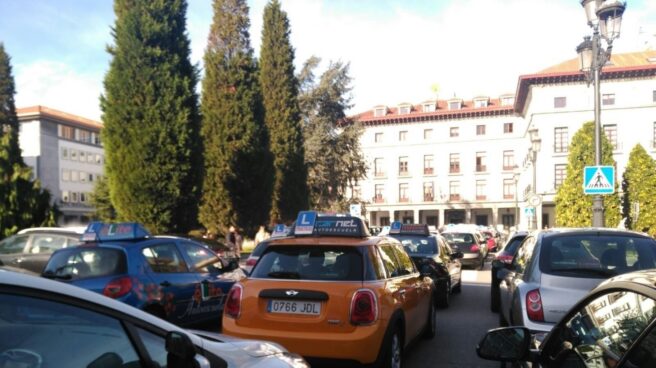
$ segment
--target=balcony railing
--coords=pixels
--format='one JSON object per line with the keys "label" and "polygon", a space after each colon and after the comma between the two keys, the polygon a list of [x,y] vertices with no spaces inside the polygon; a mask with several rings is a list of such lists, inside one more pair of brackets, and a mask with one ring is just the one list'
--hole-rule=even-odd
{"label": "balcony railing", "polygon": [[449,198],[451,201],[455,201],[460,200],[460,194],[451,194],[450,193]]}
{"label": "balcony railing", "polygon": [[515,166],[513,165],[505,165],[501,168],[505,171],[510,171],[514,170]]}
{"label": "balcony railing", "polygon": [[434,200],[434,196],[431,194],[424,194],[424,202],[433,202]]}
{"label": "balcony railing", "polygon": [[375,203],[385,203],[385,200],[383,196],[374,196],[372,200]]}
{"label": "balcony railing", "polygon": [[377,177],[383,177],[387,176],[385,174],[385,172],[378,171],[374,173],[374,176]]}
{"label": "balcony railing", "polygon": [[434,173],[434,169],[432,168],[424,168],[424,175],[432,175]]}
{"label": "balcony railing", "polygon": [[486,198],[486,195],[476,195],[476,200],[486,200],[487,196]]}
{"label": "balcony railing", "polygon": [[514,195],[512,194],[504,194],[503,197],[505,199],[514,199]]}
{"label": "balcony railing", "polygon": [[449,172],[452,173],[458,173],[460,172],[460,168],[459,164],[451,164],[450,167]]}
{"label": "balcony railing", "polygon": [[399,170],[399,171],[398,175],[401,176],[409,176],[409,172],[406,168],[405,170]]}
{"label": "balcony railing", "polygon": [[486,166],[487,165],[476,165],[476,172],[483,172],[487,171]]}
{"label": "balcony railing", "polygon": [[400,197],[399,199],[399,203],[407,203],[409,202],[409,198],[405,197]]}

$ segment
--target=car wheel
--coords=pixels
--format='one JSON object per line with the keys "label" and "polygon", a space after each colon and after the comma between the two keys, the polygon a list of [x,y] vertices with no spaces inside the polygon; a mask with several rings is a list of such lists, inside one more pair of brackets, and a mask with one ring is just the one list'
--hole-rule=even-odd
{"label": "car wheel", "polygon": [[392,332],[384,342],[381,348],[383,352],[383,357],[381,367],[384,368],[401,368],[402,360],[402,341],[399,327],[397,324]]}
{"label": "car wheel", "polygon": [[500,306],[500,292],[499,285],[495,278],[492,278],[490,297],[490,308],[492,312],[499,312]]}
{"label": "car wheel", "polygon": [[444,282],[446,283],[442,283],[443,286],[439,288],[439,294],[437,297],[436,303],[437,307],[442,308],[447,308],[449,305],[450,283],[449,281]]}
{"label": "car wheel", "polygon": [[462,289],[462,279],[460,276],[460,278],[457,285],[453,287],[452,292],[453,294],[457,294],[461,293]]}
{"label": "car wheel", "polygon": [[432,301],[429,305],[429,310],[428,314],[427,323],[424,330],[423,337],[426,339],[433,339],[436,333],[436,311]]}

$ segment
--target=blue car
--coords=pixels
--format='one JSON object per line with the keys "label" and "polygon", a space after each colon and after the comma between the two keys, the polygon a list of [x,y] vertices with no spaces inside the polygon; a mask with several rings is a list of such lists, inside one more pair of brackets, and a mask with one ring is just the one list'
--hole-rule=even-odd
{"label": "blue car", "polygon": [[108,224],[92,222],[82,237],[83,245],[62,249],[53,253],[41,276],[55,279],[93,291],[126,303],[178,325],[186,325],[213,320],[220,320],[226,296],[234,283],[246,275],[238,268],[231,271],[212,250],[202,244],[186,238],[167,236],[152,236],[137,223]]}

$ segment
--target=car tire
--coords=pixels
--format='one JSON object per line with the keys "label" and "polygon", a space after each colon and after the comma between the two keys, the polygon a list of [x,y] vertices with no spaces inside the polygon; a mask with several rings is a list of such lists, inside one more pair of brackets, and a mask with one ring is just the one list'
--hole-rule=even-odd
{"label": "car tire", "polygon": [[397,324],[391,328],[393,328],[390,333],[384,341],[381,347],[382,359],[379,366],[382,368],[401,368],[402,362],[403,345],[399,325]]}
{"label": "car tire", "polygon": [[462,279],[460,276],[460,278],[457,285],[452,288],[452,293],[454,294],[458,294],[462,292]]}
{"label": "car tire", "polygon": [[490,301],[490,310],[493,312],[498,313],[500,309],[500,293],[499,284],[493,276],[491,284]]}
{"label": "car tire", "polygon": [[429,305],[429,310],[428,314],[427,323],[424,330],[423,335],[424,339],[433,339],[436,333],[436,312],[434,304],[431,302]]}
{"label": "car tire", "polygon": [[451,286],[449,281],[445,281],[447,282],[441,284],[444,285],[439,288],[438,289],[438,293],[439,293],[436,299],[436,306],[439,308],[448,308],[449,304],[450,290]]}

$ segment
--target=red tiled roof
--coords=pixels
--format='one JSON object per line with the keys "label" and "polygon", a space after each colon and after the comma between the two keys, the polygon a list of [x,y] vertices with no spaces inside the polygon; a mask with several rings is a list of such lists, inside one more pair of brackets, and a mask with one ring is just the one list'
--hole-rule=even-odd
{"label": "red tiled roof", "polygon": [[41,116],[86,127],[96,130],[101,130],[104,125],[100,122],[78,116],[43,106],[38,105],[22,108],[17,108],[17,115],[19,118],[28,118],[34,116]]}
{"label": "red tiled roof", "polygon": [[[515,104],[515,111],[521,114],[524,110],[527,97],[530,86],[534,84],[556,84],[561,83],[584,82],[585,78],[584,74],[578,70],[578,59],[575,58],[548,68],[536,74],[519,76],[518,81]],[[656,50],[612,55],[611,60],[601,71],[601,79],[604,80],[639,77],[652,77],[656,76]]]}
{"label": "red tiled roof", "polygon": [[[418,105],[413,105],[409,114],[398,114],[398,107],[387,107],[387,111],[386,116],[374,117],[374,109],[350,117],[351,120],[358,121],[366,125],[376,125],[390,123],[401,123],[421,121],[428,121],[465,118],[473,117],[488,116],[511,115],[514,111],[512,106],[500,106],[500,99],[490,99],[487,107],[474,108],[473,100],[463,100],[461,109],[457,110],[448,110],[448,103],[450,100],[438,100],[436,111],[432,112],[423,112],[423,105],[427,103],[431,103],[436,101],[427,101]],[[383,104],[375,107],[385,107]],[[406,104],[398,104],[401,106]]]}

